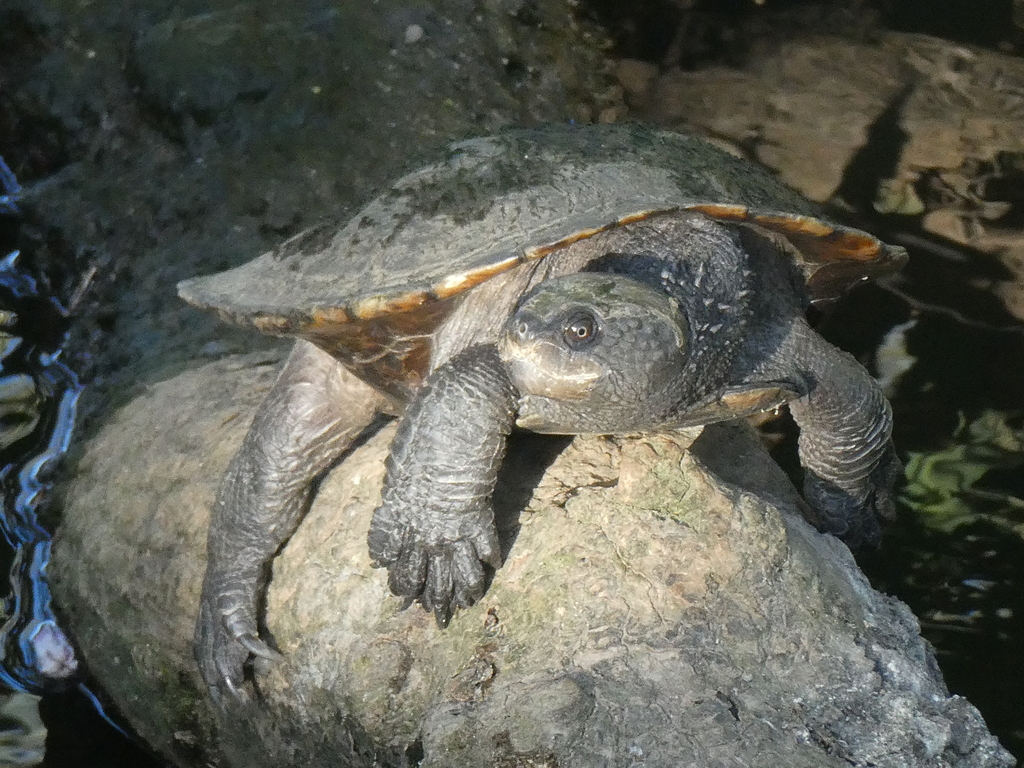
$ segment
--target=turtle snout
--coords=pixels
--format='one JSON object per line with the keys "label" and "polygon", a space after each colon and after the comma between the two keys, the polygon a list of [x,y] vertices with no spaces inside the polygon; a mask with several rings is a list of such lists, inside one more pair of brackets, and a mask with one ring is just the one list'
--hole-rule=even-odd
{"label": "turtle snout", "polygon": [[499,355],[506,364],[527,354],[529,349],[538,343],[540,323],[538,319],[527,313],[520,312],[509,319],[505,326],[498,343]]}
{"label": "turtle snout", "polygon": [[540,324],[538,319],[527,313],[519,313],[510,319],[505,330],[504,336],[511,342],[519,344],[530,344],[535,342],[537,337],[537,329]]}

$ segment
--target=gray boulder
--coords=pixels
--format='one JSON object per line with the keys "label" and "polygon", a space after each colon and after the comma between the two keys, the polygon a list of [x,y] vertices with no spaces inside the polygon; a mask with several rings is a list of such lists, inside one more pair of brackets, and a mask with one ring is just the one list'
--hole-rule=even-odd
{"label": "gray boulder", "polygon": [[393,427],[385,427],[328,474],[303,524],[275,562],[267,606],[267,625],[285,660],[255,668],[256,697],[214,707],[195,669],[190,644],[202,574],[205,530],[217,482],[276,370],[276,357],[265,354],[223,359],[157,384],[114,415],[84,449],[66,495],[65,521],[54,551],[54,588],[87,661],[139,733],[177,765],[446,766],[1009,766],[1013,764],[967,701],[949,694],[907,607],[872,590],[842,543],[814,531],[800,518],[797,494],[745,425],[722,425],[691,433],[613,439],[524,436],[515,442],[496,497],[507,556],[484,599],[440,631],[430,615],[389,595],[384,572],[371,569],[365,543]]}

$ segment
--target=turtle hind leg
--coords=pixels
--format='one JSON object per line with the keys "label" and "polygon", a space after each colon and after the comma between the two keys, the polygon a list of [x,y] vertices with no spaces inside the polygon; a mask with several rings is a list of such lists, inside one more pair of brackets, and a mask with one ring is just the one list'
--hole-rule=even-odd
{"label": "turtle hind leg", "polygon": [[271,560],[299,524],[308,507],[313,479],[330,466],[370,425],[385,403],[382,395],[349,373],[334,359],[308,342],[298,341],[275,384],[259,406],[249,430],[221,482],[212,512],[207,547],[207,561],[193,648],[202,674],[215,698],[226,693],[243,697],[243,665],[251,654],[267,658],[277,658],[277,653],[259,637],[257,614]]}
{"label": "turtle hind leg", "polygon": [[894,486],[902,470],[891,441],[892,413],[885,395],[863,367],[850,355],[835,348],[807,326],[803,318],[797,318],[782,351],[803,381],[806,394],[790,403],[790,409],[800,429],[798,449],[804,472],[804,496],[813,510],[812,522],[821,530],[837,535],[853,548],[877,544],[881,533],[881,521],[894,517]]}

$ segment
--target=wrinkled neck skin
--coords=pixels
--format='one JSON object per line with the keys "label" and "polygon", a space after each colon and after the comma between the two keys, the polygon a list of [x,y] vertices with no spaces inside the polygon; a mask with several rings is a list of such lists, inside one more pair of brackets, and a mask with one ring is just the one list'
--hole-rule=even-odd
{"label": "wrinkled neck skin", "polygon": [[674,385],[675,395],[672,407],[681,410],[708,397],[726,383],[749,331],[755,287],[755,276],[738,227],[725,226],[696,213],[682,212],[655,218],[629,227],[629,237],[622,250],[592,262],[588,270],[603,270],[626,275],[664,292],[677,302],[689,325],[686,360]]}

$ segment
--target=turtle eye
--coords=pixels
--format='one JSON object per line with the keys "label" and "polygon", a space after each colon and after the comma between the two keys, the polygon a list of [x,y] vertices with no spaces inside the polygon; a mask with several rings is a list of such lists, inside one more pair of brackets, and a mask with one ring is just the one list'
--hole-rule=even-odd
{"label": "turtle eye", "polygon": [[573,349],[580,349],[589,345],[596,339],[599,330],[597,320],[593,314],[587,311],[581,311],[571,314],[563,326],[563,335],[568,345]]}

